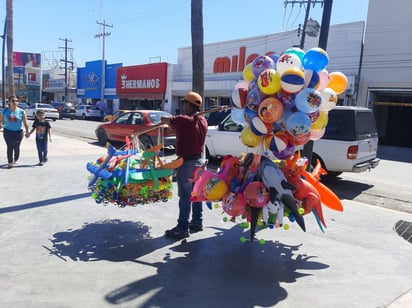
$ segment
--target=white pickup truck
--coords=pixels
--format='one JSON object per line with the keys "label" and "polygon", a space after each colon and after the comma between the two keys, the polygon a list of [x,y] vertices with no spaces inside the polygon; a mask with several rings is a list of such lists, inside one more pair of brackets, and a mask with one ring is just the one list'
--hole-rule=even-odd
{"label": "white pickup truck", "polygon": [[[375,168],[380,163],[377,157],[378,137],[375,121],[372,110],[363,107],[349,106],[337,106],[329,112],[329,118],[325,133],[322,139],[314,141],[312,153],[312,166],[319,159],[323,168],[328,171],[328,176],[336,176],[344,172],[361,172]],[[206,141],[206,149],[208,157],[219,157],[230,154],[230,155],[239,156],[243,153],[256,152],[260,150],[259,148],[248,148],[240,141],[240,134],[244,126],[234,122],[229,115],[218,126],[209,126]]]}

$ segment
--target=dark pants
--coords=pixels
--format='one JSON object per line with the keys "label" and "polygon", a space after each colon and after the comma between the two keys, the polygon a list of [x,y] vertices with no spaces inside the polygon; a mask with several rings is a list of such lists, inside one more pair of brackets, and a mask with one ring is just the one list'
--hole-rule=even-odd
{"label": "dark pants", "polygon": [[45,162],[47,158],[48,150],[48,142],[47,138],[43,139],[36,139],[36,143],[37,149],[38,154],[39,162]]}
{"label": "dark pants", "polygon": [[4,139],[6,143],[7,147],[7,155],[8,163],[10,164],[19,159],[20,153],[20,145],[23,138],[23,130],[15,131],[9,130],[5,128],[4,127],[3,133]]}

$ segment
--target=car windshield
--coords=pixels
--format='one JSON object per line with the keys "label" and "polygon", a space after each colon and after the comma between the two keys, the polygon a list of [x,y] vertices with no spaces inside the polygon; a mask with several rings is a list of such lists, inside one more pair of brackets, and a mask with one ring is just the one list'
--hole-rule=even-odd
{"label": "car windshield", "polygon": [[153,124],[157,124],[161,122],[161,117],[167,117],[172,116],[172,115],[166,112],[149,112],[149,117],[151,120]]}
{"label": "car windshield", "polygon": [[52,105],[48,104],[39,104],[38,103],[37,108],[54,108]]}

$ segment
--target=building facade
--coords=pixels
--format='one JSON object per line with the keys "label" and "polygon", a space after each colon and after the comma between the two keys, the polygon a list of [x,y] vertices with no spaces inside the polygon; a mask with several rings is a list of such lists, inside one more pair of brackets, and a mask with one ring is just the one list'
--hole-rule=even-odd
{"label": "building facade", "polygon": [[359,103],[373,109],[377,121],[379,137],[382,144],[412,147],[412,136],[409,123],[412,116],[412,22],[410,15],[412,8],[412,2],[408,0],[395,0],[391,1],[381,0],[374,0],[369,2],[363,57],[362,58],[361,70]]}
{"label": "building facade", "polygon": [[[204,87],[205,107],[208,108],[217,103],[219,105],[230,104],[231,94],[236,84],[243,79],[243,70],[245,66],[258,56],[271,53],[280,54],[285,50],[294,46],[299,46],[300,40],[296,31],[289,31],[280,33],[204,45],[204,75],[205,83]],[[348,77],[349,83],[347,91],[340,95],[340,103],[346,105],[357,105],[359,70],[361,62],[365,23],[362,21],[331,26],[328,39],[328,47],[329,63],[326,69],[330,72],[338,71],[343,73]],[[169,111],[179,109],[180,98],[192,87],[192,55],[191,47],[178,48],[178,61],[173,71],[170,92],[171,100],[166,101],[165,108]],[[307,37],[303,50],[318,46],[318,37]]]}

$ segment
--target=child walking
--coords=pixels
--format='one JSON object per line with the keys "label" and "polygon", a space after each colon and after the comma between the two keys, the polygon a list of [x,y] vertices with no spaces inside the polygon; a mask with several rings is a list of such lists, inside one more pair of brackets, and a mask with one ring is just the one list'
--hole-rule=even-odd
{"label": "child walking", "polygon": [[32,129],[25,135],[27,139],[36,130],[36,143],[39,161],[39,166],[43,166],[43,163],[47,162],[48,158],[47,159],[48,149],[48,139],[52,143],[51,134],[51,126],[49,122],[45,120],[45,113],[39,109],[37,112],[37,117],[33,123]]}

